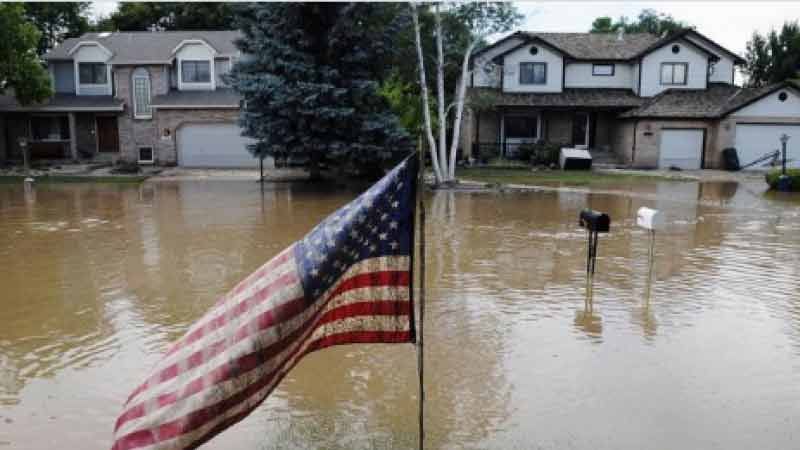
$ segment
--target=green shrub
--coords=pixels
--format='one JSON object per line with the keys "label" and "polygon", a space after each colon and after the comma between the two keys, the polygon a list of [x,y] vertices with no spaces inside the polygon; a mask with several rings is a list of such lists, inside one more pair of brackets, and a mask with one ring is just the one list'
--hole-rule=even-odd
{"label": "green shrub", "polygon": [[[791,180],[791,186],[790,190],[796,192],[800,192],[800,169],[787,169],[787,176],[789,176]],[[777,169],[769,172],[765,175],[766,182],[768,183],[771,189],[777,189],[777,184],[779,179],[781,175],[781,170]]]}

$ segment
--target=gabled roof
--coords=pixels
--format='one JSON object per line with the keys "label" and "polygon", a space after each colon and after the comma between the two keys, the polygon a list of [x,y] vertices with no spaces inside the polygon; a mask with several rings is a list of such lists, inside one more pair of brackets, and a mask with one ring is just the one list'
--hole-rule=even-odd
{"label": "gabled roof", "polygon": [[162,32],[124,32],[102,33],[87,33],[79,37],[67,39],[60,45],[54,48],[43,57],[48,60],[56,60],[71,59],[70,52],[82,42],[96,42],[112,52],[111,64],[134,64],[157,63],[164,64],[170,62],[173,57],[173,50],[186,41],[201,40],[217,51],[218,56],[229,56],[236,55],[238,51],[233,42],[241,36],[240,31],[164,31]]}
{"label": "gabled roof", "polygon": [[701,119],[722,118],[780,89],[792,89],[800,92],[797,85],[790,82],[783,82],[759,88],[744,88],[724,83],[710,83],[708,89],[703,90],[681,89],[669,89],[649,99],[640,107],[625,113],[619,116],[625,118],[694,118]]}
{"label": "gabled roof", "polygon": [[[745,62],[742,58],[701,34],[692,29],[684,29],[663,37],[648,33],[631,33],[623,34],[621,38],[617,33],[567,33],[533,32],[518,31],[482,49],[474,54],[473,58],[483,53],[495,48],[512,39],[519,39],[522,43],[495,56],[495,58],[515,50],[520,46],[535,41],[543,42],[572,59],[583,60],[629,61],[640,58],[649,53],[678,40],[691,36],[711,46],[716,47],[717,53],[723,53],[732,58],[738,64]],[[713,57],[717,56],[714,52],[695,42],[688,41],[693,45]]]}

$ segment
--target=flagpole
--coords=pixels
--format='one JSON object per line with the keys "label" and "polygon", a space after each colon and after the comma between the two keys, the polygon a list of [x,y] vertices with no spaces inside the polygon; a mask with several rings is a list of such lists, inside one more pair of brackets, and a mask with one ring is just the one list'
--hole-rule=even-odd
{"label": "flagpole", "polygon": [[425,399],[424,380],[424,326],[425,304],[425,264],[426,258],[425,235],[424,181],[425,171],[425,157],[424,150],[420,137],[420,150],[418,154],[420,159],[418,181],[419,232],[420,253],[419,262],[419,272],[418,281],[419,291],[417,299],[419,304],[419,321],[418,328],[417,343],[418,393],[418,428],[419,432],[418,441],[418,450],[424,450],[424,440],[425,436],[424,427],[424,403]]}

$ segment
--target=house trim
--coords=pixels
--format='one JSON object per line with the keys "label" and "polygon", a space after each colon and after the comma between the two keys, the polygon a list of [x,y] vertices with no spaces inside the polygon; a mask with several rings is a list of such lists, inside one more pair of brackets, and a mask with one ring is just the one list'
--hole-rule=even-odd
{"label": "house trim", "polygon": [[193,44],[199,44],[203,45],[208,48],[211,52],[213,57],[216,57],[219,52],[212,46],[206,41],[202,39],[187,39],[180,42],[171,52],[172,55],[176,55],[179,50],[186,45]]}
{"label": "house trim", "polygon": [[769,95],[781,89],[790,89],[794,91],[798,94],[800,94],[800,89],[793,84],[789,82],[783,82],[775,85],[774,87],[767,90],[763,93],[731,109],[729,109],[720,114],[720,118],[724,118],[733,113],[760,100]]}
{"label": "house trim", "polygon": [[97,46],[106,53],[109,58],[115,54],[97,41],[81,41],[74,46],[67,54],[71,56],[80,48],[84,46]]}

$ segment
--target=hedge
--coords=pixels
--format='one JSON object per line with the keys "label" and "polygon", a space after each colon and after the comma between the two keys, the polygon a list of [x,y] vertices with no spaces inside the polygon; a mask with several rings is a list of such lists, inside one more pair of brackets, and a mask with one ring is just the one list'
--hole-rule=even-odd
{"label": "hedge", "polygon": [[[787,169],[787,176],[789,176],[791,180],[791,184],[790,191],[796,192],[800,192],[800,169]],[[768,183],[771,189],[777,189],[777,184],[779,179],[781,175],[781,169],[769,171],[765,176],[766,182]]]}

